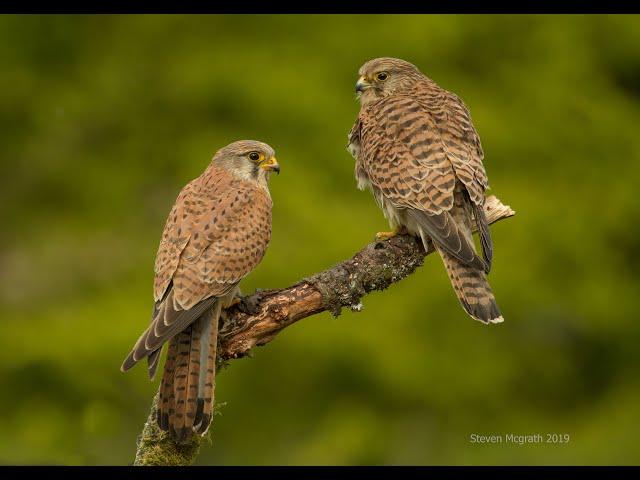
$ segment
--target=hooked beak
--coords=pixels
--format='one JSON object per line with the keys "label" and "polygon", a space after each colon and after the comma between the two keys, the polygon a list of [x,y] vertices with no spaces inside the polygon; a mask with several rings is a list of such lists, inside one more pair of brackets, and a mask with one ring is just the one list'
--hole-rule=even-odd
{"label": "hooked beak", "polygon": [[280,167],[275,157],[273,156],[267,160],[263,161],[260,165],[260,169],[261,168],[267,171],[275,171],[278,175],[280,172]]}
{"label": "hooked beak", "polygon": [[361,76],[358,80],[356,84],[355,89],[356,93],[361,93],[365,91],[367,89],[371,87],[371,84],[367,82],[365,77]]}

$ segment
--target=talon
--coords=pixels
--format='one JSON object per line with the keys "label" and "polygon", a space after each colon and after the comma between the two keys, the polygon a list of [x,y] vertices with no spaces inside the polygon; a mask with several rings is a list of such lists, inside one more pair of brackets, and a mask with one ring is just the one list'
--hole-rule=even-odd
{"label": "talon", "polygon": [[403,228],[402,226],[397,226],[391,231],[385,231],[376,233],[375,238],[379,241],[383,241],[387,240],[396,236],[402,232]]}

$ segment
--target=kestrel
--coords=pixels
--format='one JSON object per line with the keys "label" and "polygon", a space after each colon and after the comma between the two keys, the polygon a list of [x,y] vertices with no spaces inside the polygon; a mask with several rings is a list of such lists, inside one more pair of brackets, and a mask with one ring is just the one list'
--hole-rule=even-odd
{"label": "kestrel", "polygon": [[125,372],[143,358],[147,357],[149,377],[153,380],[164,342],[169,342],[159,397],[157,422],[161,429],[172,432],[179,443],[185,441],[193,432],[204,434],[208,429],[212,415],[215,380],[215,368],[218,322],[221,310],[233,303],[238,291],[238,283],[258,265],[264,255],[271,236],[272,203],[268,185],[269,174],[280,169],[270,145],[256,141],[237,141],[219,150],[203,173],[182,189],[166,221],[155,262],[154,303],[151,323],[141,336],[120,368]]}
{"label": "kestrel", "polygon": [[[367,62],[360,68],[356,91],[362,107],[350,133],[348,149],[355,158],[355,175],[359,189],[369,188],[392,228],[392,232],[381,232],[376,236],[383,240],[403,231],[421,237],[425,250],[431,240],[441,256],[455,292],[465,311],[473,318],[485,323],[500,323],[503,319],[486,276],[491,267],[493,247],[487,220],[483,208],[488,181],[482,161],[484,156],[479,137],[474,128],[468,109],[458,96],[441,88],[409,62],[393,58],[379,58]],[[484,259],[477,254],[472,234],[474,223],[479,233]]]}

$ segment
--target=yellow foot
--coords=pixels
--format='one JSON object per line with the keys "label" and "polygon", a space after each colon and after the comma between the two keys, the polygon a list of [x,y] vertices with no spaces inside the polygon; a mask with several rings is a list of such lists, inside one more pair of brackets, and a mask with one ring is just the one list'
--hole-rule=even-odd
{"label": "yellow foot", "polygon": [[376,237],[375,235],[376,240],[381,241],[387,240],[399,234],[403,231],[403,227],[401,226],[396,226],[392,231],[380,232],[376,233]]}

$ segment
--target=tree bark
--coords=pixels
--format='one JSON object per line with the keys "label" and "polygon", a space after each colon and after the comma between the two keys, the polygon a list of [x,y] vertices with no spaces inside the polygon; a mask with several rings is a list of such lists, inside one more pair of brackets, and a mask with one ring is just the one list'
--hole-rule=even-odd
{"label": "tree bark", "polygon": [[[375,241],[367,245],[350,259],[329,269],[304,279],[292,286],[281,289],[260,291],[242,298],[240,303],[223,312],[219,324],[218,366],[229,360],[246,356],[254,346],[261,346],[271,341],[281,330],[302,319],[327,310],[337,317],[344,306],[358,312],[362,309],[361,297],[374,290],[383,290],[414,272],[416,268],[422,265],[425,257],[435,250],[431,244],[425,250],[420,239],[409,235],[399,235],[385,241]],[[198,454],[202,437],[195,436],[185,445],[176,445],[169,436],[158,428],[155,420],[157,401],[157,394],[139,441],[134,465],[191,465]],[[489,223],[513,216],[515,212],[508,206],[504,205],[494,196],[488,196],[484,207]]]}

